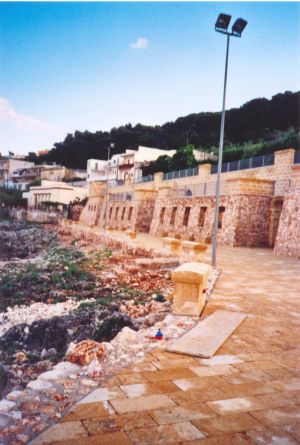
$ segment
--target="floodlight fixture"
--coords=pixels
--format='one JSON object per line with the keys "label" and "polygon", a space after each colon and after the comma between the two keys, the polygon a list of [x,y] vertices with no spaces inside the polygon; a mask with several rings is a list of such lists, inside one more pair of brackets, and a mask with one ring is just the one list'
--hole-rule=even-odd
{"label": "floodlight fixture", "polygon": [[241,18],[238,18],[235,22],[232,27],[232,35],[239,37],[241,37],[241,35],[246,26],[248,22],[245,20]]}
{"label": "floodlight fixture", "polygon": [[218,17],[215,26],[215,30],[219,32],[226,33],[231,19],[231,16],[226,14],[221,13]]}

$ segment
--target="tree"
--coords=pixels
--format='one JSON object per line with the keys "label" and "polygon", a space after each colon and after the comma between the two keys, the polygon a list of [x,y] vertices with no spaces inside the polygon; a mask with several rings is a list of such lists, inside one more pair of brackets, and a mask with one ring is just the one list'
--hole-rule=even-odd
{"label": "tree", "polygon": [[189,146],[182,147],[178,149],[171,159],[169,163],[169,171],[173,171],[185,169],[189,168],[194,167],[198,164],[194,156],[193,149],[194,151],[194,146],[192,145],[187,145]]}

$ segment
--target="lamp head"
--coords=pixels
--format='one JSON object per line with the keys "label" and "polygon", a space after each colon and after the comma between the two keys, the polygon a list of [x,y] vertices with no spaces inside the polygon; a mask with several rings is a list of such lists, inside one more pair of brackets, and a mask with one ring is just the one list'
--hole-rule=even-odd
{"label": "lamp head", "polygon": [[231,18],[231,16],[226,14],[221,13],[218,17],[215,26],[215,30],[222,33],[227,33],[227,31]]}
{"label": "lamp head", "polygon": [[232,27],[232,33],[234,36],[241,37],[241,35],[246,26],[248,22],[245,20],[241,18],[238,18],[235,22]]}

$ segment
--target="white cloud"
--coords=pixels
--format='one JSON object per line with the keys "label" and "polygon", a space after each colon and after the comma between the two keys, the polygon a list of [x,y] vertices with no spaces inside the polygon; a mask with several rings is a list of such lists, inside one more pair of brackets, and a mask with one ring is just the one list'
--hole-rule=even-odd
{"label": "white cloud", "polygon": [[53,129],[54,128],[50,125],[41,121],[38,119],[27,115],[21,114],[17,112],[9,101],[2,97],[0,97],[0,121],[14,124],[19,129],[43,132]]}
{"label": "white cloud", "polygon": [[131,48],[136,49],[145,49],[147,48],[149,43],[148,39],[142,37],[138,37],[140,38],[137,38],[136,42],[130,44]]}

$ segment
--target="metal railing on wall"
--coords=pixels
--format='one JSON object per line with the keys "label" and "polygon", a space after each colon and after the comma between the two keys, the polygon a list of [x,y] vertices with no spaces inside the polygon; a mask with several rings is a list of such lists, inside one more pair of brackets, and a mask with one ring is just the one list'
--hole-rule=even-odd
{"label": "metal railing on wall", "polygon": [[[175,189],[170,190],[168,196],[171,198],[190,198],[202,196],[214,196],[216,192],[216,182],[208,182],[204,183],[193,184],[187,185],[181,188]],[[221,186],[220,193],[225,195],[228,191],[228,187],[226,182],[221,182]]]}
{"label": "metal railing on wall", "polygon": [[[242,159],[241,160],[226,162],[222,164],[222,170],[221,168],[222,173],[241,170],[270,166],[274,164],[274,153],[270,153],[272,154],[268,154],[260,156]],[[214,164],[211,169],[211,174],[217,173],[218,165]]]}
{"label": "metal railing on wall", "polygon": [[195,176],[198,175],[198,165],[197,167],[185,169],[183,170],[173,171],[166,173],[164,173],[163,180],[167,180],[178,179],[191,176]]}
{"label": "metal railing on wall", "polygon": [[140,183],[153,182],[154,180],[154,175],[146,175],[148,176],[143,176],[139,178],[136,178],[134,182],[134,183],[138,184]]}

